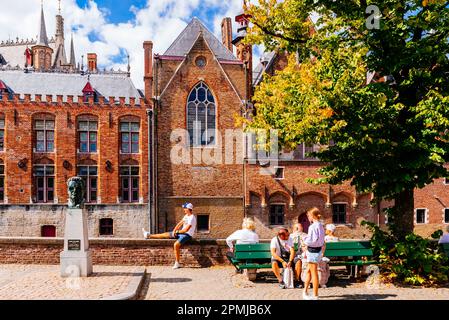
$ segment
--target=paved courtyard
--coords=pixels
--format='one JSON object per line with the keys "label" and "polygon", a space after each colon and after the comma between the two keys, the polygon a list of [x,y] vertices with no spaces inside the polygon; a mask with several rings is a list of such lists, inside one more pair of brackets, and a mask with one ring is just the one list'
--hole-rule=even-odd
{"label": "paved courtyard", "polygon": [[[281,290],[277,285],[275,279],[270,272],[260,272],[255,282],[249,282],[244,274],[236,274],[232,267],[215,267],[202,269],[196,268],[186,268],[174,270],[170,267],[136,267],[94,266],[94,275],[86,279],[60,279],[59,274],[59,266],[0,265],[0,300],[50,300],[73,299],[87,300],[108,299],[125,299],[134,298],[152,300],[301,300],[301,290],[297,289]],[[356,300],[364,299],[371,300],[449,300],[449,288],[422,288],[400,287],[379,284],[378,286],[367,283],[366,278],[356,281],[347,279],[342,272],[336,277],[331,278],[326,289],[320,289],[321,300],[351,299]],[[145,268],[147,275],[143,277]]]}
{"label": "paved courtyard", "polygon": [[[244,275],[235,273],[233,267],[218,267],[206,269],[182,269],[174,270],[169,267],[147,267],[147,278],[143,294],[145,299],[156,300],[174,299],[185,300],[263,300],[302,300],[302,291],[298,289],[281,290],[272,275],[268,272],[261,273],[255,283],[248,281]],[[377,288],[367,284],[365,278],[359,281],[331,278],[328,284],[328,288],[320,289],[320,294],[323,300],[339,299],[398,300],[408,299],[419,300],[449,300],[449,288],[398,288],[391,285],[381,285]]]}
{"label": "paved courtyard", "polygon": [[62,279],[59,274],[59,266],[10,265],[0,265],[0,300],[89,300],[110,299],[117,300],[128,299],[136,295],[139,285],[143,279],[145,268],[133,267],[122,267],[94,266],[94,272],[92,276],[88,278],[74,278]]}

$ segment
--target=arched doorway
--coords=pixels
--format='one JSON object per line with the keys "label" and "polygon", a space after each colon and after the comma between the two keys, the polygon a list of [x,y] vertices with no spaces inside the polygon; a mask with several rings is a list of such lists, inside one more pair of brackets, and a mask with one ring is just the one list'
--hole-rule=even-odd
{"label": "arched doorway", "polygon": [[308,233],[308,229],[310,225],[310,222],[307,216],[307,213],[302,213],[298,218],[298,223],[302,225],[304,233]]}

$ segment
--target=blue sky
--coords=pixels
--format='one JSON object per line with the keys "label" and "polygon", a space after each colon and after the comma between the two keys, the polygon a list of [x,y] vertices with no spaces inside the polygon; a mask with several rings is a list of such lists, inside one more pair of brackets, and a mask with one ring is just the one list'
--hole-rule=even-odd
{"label": "blue sky", "polygon": [[[115,24],[129,22],[133,22],[136,10],[143,10],[147,5],[148,0],[94,0],[98,6],[105,14],[107,22]],[[199,17],[207,26],[210,30],[214,30],[214,21],[208,18],[221,14],[225,14],[226,8],[221,5],[213,5],[204,1],[200,1],[199,6],[190,12],[186,12],[185,21],[188,22],[193,16]],[[75,0],[79,7],[83,8],[88,6],[88,0]],[[181,1],[185,0],[178,0]]]}
{"label": "blue sky", "polygon": [[[143,53],[142,42],[149,40],[154,42],[154,53],[162,54],[176,38],[194,16],[200,18],[207,27],[221,40],[220,25],[224,17],[234,17],[242,12],[243,0],[61,0],[61,13],[65,20],[66,46],[69,48],[70,34],[73,33],[75,48],[76,59],[79,63],[82,57],[91,52],[97,53],[99,68],[127,70],[127,55],[130,55],[131,74],[133,81],[138,88],[143,88]],[[22,0],[18,1],[8,1],[8,6],[4,6],[0,11],[0,40],[17,39],[35,39],[39,31],[40,12],[41,0]],[[54,36],[56,27],[56,21],[55,17],[58,12],[58,0],[43,0],[48,37]],[[257,65],[259,53],[256,49],[254,65]],[[237,27],[234,23],[234,33]]]}

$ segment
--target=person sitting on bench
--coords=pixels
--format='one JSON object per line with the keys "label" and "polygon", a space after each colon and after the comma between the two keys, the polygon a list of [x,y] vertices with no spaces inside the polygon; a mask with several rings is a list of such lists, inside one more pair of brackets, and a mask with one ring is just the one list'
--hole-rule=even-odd
{"label": "person sitting on bench", "polygon": [[[300,263],[295,265],[294,259],[295,257],[295,253],[293,241],[290,237],[289,231],[285,228],[281,228],[278,232],[278,235],[271,240],[270,246],[272,257],[271,261],[272,263],[272,269],[279,283],[279,287],[282,289],[286,289],[286,286],[281,275],[281,269],[286,270],[287,268],[291,268],[295,270],[295,276],[301,273],[295,269],[301,267]],[[295,288],[300,288],[300,279],[296,279]]]}
{"label": "person sitting on bench", "polygon": [[227,237],[226,242],[230,249],[230,251],[226,254],[229,260],[230,259],[234,258],[234,242],[237,244],[255,244],[259,243],[259,238],[255,230],[255,221],[251,218],[243,218],[242,229],[234,232],[234,233]]}

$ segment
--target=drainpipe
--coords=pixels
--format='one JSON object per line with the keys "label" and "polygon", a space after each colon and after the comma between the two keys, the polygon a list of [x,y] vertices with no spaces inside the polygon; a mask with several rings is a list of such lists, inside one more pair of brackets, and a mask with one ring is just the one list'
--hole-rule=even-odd
{"label": "drainpipe", "polygon": [[153,110],[149,109],[148,111],[147,109],[148,121],[148,163],[148,204],[149,216],[148,218],[149,222],[149,226],[148,230],[152,233],[154,233],[154,209],[153,202],[154,204],[153,185],[153,147],[154,143],[153,134]]}
{"label": "drainpipe", "polygon": [[158,194],[158,183],[157,185],[158,178],[158,167],[157,148],[158,144],[157,137],[157,115],[159,107],[159,87],[158,78],[159,60],[159,56],[155,54],[154,59],[154,66],[153,71],[154,87],[155,96],[153,99],[153,109],[152,128],[153,144],[152,148],[153,168],[152,167],[153,175],[153,179],[152,183],[154,222],[154,228],[153,232],[159,232],[159,217]]}

